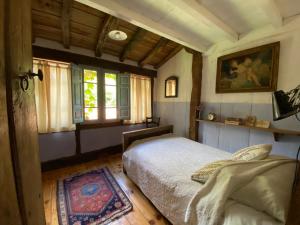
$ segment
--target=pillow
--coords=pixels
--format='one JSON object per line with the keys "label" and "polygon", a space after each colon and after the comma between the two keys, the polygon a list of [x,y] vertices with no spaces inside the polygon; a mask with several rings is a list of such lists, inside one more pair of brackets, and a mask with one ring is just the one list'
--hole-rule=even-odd
{"label": "pillow", "polygon": [[200,169],[194,172],[191,177],[192,180],[197,181],[201,183],[205,183],[212,174],[220,168],[224,166],[233,162],[232,160],[220,160],[218,161],[217,161],[207,164]]}
{"label": "pillow", "polygon": [[258,145],[255,145],[248,147],[242,149],[233,154],[232,159],[237,161],[242,160],[248,161],[255,160],[261,160],[267,158],[270,153],[272,149],[272,145],[268,144],[262,144]]}

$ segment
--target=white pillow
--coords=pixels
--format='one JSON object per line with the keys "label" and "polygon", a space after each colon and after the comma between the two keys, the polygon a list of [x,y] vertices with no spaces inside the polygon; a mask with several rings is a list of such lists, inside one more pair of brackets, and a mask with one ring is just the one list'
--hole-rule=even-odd
{"label": "white pillow", "polygon": [[233,154],[232,159],[233,160],[238,160],[236,161],[243,160],[247,161],[256,160],[260,160],[264,159],[268,157],[272,149],[272,145],[268,144],[262,144],[258,145],[255,145],[248,147],[242,149]]}

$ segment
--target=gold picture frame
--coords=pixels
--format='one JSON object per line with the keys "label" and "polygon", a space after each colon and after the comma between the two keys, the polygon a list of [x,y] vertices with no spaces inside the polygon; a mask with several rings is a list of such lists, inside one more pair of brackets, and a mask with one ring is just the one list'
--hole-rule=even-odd
{"label": "gold picture frame", "polygon": [[216,93],[231,93],[254,92],[270,92],[275,91],[277,87],[278,71],[279,64],[280,42],[277,42],[269,44],[245,50],[222,56],[218,58],[217,66],[216,85]]}

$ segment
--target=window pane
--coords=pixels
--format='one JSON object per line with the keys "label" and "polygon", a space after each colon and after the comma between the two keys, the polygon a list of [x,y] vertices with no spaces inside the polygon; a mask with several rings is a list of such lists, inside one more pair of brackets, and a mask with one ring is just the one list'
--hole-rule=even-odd
{"label": "window pane", "polygon": [[106,108],[106,119],[116,119],[117,117],[117,109],[115,108]]}
{"label": "window pane", "polygon": [[85,108],[85,120],[94,120],[98,119],[98,108]]}
{"label": "window pane", "polygon": [[105,84],[108,85],[116,85],[116,81],[117,77],[116,74],[110,73],[105,73]]}
{"label": "window pane", "polygon": [[92,70],[88,70],[84,69],[84,82],[88,82],[97,83],[97,71]]}
{"label": "window pane", "polygon": [[117,95],[116,90],[116,86],[105,86],[105,106],[108,107],[116,107],[116,102],[117,100],[116,93]]}
{"label": "window pane", "polygon": [[84,101],[85,107],[98,107],[97,100],[97,84],[88,83],[84,83]]}

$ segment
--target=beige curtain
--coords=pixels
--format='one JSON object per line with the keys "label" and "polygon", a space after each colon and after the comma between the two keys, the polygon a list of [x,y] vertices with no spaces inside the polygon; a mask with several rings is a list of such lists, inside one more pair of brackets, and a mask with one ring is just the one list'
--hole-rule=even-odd
{"label": "beige curtain", "polygon": [[132,73],[130,78],[131,100],[131,118],[129,122],[132,123],[141,123],[145,121],[146,117],[150,117],[151,115],[151,79],[147,77],[133,74]]}
{"label": "beige curtain", "polygon": [[35,78],[35,94],[37,114],[38,129],[39,133],[44,133],[66,131],[70,131],[75,129],[75,126],[72,122],[72,102],[71,79],[71,70],[69,64],[45,60],[39,59],[33,59],[33,70],[36,74],[39,68],[43,71],[44,79],[42,82]]}

